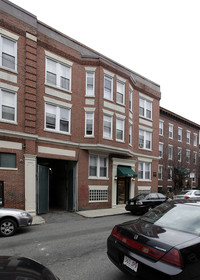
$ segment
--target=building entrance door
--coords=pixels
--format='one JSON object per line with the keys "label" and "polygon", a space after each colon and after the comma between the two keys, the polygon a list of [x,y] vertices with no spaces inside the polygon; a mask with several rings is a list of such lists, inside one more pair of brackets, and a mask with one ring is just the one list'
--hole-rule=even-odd
{"label": "building entrance door", "polygon": [[130,182],[130,178],[128,177],[121,177],[123,178],[118,177],[117,184],[117,203],[118,205],[123,204],[124,204],[127,202],[125,201],[129,199],[129,192]]}

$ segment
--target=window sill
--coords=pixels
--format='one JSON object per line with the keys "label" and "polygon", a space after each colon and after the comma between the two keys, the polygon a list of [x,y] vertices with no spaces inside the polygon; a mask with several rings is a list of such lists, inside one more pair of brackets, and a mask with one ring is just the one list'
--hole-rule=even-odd
{"label": "window sill", "polygon": [[0,167],[0,170],[11,171],[18,171],[18,168],[14,168],[4,167]]}
{"label": "window sill", "polygon": [[2,66],[0,66],[0,69],[2,69],[10,72],[17,75],[19,73],[15,70],[13,70],[9,68]]}
{"label": "window sill", "polygon": [[106,177],[105,177],[88,177],[89,180],[104,180],[105,181],[110,179]]}
{"label": "window sill", "polygon": [[84,138],[88,138],[91,139],[96,137],[93,135],[91,136],[85,135]]}
{"label": "window sill", "polygon": [[11,121],[7,120],[0,119],[0,122],[9,124],[18,125],[18,123],[16,122]]}
{"label": "window sill", "polygon": [[44,131],[48,132],[53,133],[64,135],[71,136],[71,133],[67,133],[66,131],[66,133],[61,131],[52,130],[48,129],[44,129]]}

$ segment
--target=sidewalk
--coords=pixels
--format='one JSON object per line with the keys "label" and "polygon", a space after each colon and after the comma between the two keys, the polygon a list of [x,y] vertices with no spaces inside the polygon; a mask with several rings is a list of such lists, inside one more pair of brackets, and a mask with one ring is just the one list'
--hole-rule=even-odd
{"label": "sidewalk", "polygon": [[[89,218],[94,218],[108,216],[118,215],[128,213],[130,213],[126,211],[124,205],[123,207],[121,206],[122,207],[110,208],[104,209],[88,210],[73,212],[84,217]],[[37,216],[33,216],[33,220],[32,224],[34,225],[38,225],[43,224],[45,223],[45,219],[43,217],[36,215]]]}

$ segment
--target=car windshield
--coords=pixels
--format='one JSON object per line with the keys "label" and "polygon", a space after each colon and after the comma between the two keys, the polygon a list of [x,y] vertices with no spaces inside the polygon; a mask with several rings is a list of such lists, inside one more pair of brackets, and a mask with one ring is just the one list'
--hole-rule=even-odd
{"label": "car windshield", "polygon": [[[186,232],[195,234],[200,235],[200,218],[199,216],[200,208],[196,206],[198,205],[190,204],[191,203],[183,204],[164,203],[162,204],[151,211],[147,212],[144,216],[141,217],[141,219],[162,227],[167,227],[178,230],[184,231]],[[196,203],[200,206],[200,202]]]}

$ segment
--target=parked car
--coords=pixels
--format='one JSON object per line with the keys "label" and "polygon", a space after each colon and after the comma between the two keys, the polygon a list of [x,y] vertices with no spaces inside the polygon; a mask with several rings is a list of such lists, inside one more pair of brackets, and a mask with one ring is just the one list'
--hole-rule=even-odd
{"label": "parked car", "polygon": [[14,279],[12,280],[17,279],[22,280],[20,279],[41,280],[58,280],[58,279],[48,268],[34,260],[25,257],[9,256],[0,256],[0,278],[1,280]]}
{"label": "parked car", "polygon": [[145,279],[179,279],[183,280],[194,279],[200,279],[200,215],[200,200],[185,199],[183,200],[171,200],[158,206],[137,219],[132,221],[117,225],[113,228],[112,232],[107,241],[107,254],[111,261],[121,270],[135,276],[140,276]]}
{"label": "parked car", "polygon": [[194,190],[182,190],[180,193],[180,194],[174,196],[173,199],[182,199],[195,198],[200,197],[200,190],[196,190],[192,189]]}
{"label": "parked car", "polygon": [[128,211],[131,211],[133,214],[138,213],[144,213],[150,210],[164,202],[168,199],[166,196],[160,193],[142,193],[144,194],[140,194],[133,198],[128,200],[126,203],[125,209]]}
{"label": "parked car", "polygon": [[29,226],[32,224],[32,216],[26,211],[17,209],[1,208],[0,209],[0,236],[2,236],[6,237],[14,235],[18,228],[22,227]]}

